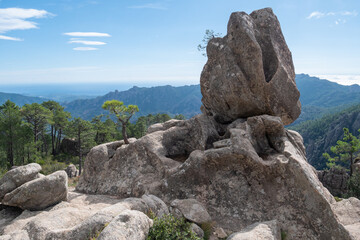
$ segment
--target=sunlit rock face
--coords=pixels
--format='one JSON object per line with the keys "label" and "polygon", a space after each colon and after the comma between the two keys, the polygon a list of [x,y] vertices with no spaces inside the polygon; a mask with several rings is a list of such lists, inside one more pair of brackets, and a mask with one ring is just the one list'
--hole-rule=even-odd
{"label": "sunlit rock face", "polygon": [[214,116],[218,122],[230,122],[236,119],[264,114],[280,117],[285,125],[292,123],[300,115],[301,109],[299,98],[300,94],[296,86],[294,68],[291,53],[288,48],[282,33],[278,19],[270,8],[253,11],[250,15],[243,12],[232,13],[228,24],[227,35],[223,38],[215,38],[209,41],[207,49],[208,60],[201,74],[201,91],[203,96],[202,100],[205,112]]}

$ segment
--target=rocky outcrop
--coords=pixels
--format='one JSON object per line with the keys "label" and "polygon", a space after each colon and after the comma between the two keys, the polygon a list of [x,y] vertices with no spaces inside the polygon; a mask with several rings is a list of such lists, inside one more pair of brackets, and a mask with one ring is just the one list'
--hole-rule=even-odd
{"label": "rocky outcrop", "polygon": [[2,202],[5,205],[18,207],[23,209],[36,210],[41,210],[46,208],[59,202],[67,200],[68,187],[67,184],[68,179],[65,171],[58,171],[45,177],[39,178],[28,182],[22,185],[11,192],[5,195]]}
{"label": "rocky outcrop", "polygon": [[36,163],[32,163],[27,165],[17,167],[7,172],[0,180],[0,202],[6,194],[12,191],[16,188],[27,182],[37,178],[39,177],[39,173],[41,170],[41,166]]}
{"label": "rocky outcrop", "polygon": [[175,199],[196,199],[207,209],[211,217],[219,226],[230,232],[238,231],[254,223],[277,219],[279,226],[287,232],[290,239],[329,239],[333,238],[350,239],[348,234],[331,209],[331,204],[335,202],[327,189],[322,186],[317,177],[316,172],[306,161],[301,139],[297,133],[285,130],[280,118],[266,115],[239,119],[227,125],[217,123],[210,116],[200,115],[186,121],[181,121],[165,130],[155,131],[132,143],[118,147],[114,155],[109,158],[108,151],[108,144],[101,145],[92,149],[85,162],[84,174],[80,179],[77,189],[93,193],[117,195],[125,198],[131,196],[138,197],[145,193],[150,193],[159,196],[169,204]]}
{"label": "rocky outcrop", "polygon": [[319,179],[322,183],[330,192],[332,194],[335,196],[340,196],[346,193],[348,189],[347,184],[348,186],[349,175],[346,171],[345,169],[332,168],[329,170],[325,170],[317,171],[318,177]]}
{"label": "rocky outcrop", "polygon": [[209,41],[207,48],[208,60],[202,72],[200,82],[201,86],[202,100],[205,112],[214,116],[217,121],[224,122],[230,122],[242,118],[265,114],[276,116],[280,116],[284,124],[290,124],[300,115],[301,109],[299,98],[300,94],[296,86],[294,68],[291,55],[284,38],[277,18],[271,9],[267,8],[253,12],[249,15],[243,12],[236,12],[231,14],[227,29],[227,35],[223,38],[215,38]]}

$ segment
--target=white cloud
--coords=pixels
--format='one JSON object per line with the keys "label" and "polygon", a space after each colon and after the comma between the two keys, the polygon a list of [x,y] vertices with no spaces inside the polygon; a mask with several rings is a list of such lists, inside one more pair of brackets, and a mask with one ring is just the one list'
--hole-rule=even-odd
{"label": "white cloud", "polygon": [[161,3],[147,3],[149,4],[139,5],[134,6],[130,6],[127,8],[140,9],[152,9],[163,10],[167,10],[166,6],[165,8]]}
{"label": "white cloud", "polygon": [[311,13],[310,14],[307,18],[308,19],[318,19],[329,16],[352,16],[354,17],[358,15],[359,14],[355,11],[349,12],[351,11],[334,12],[323,12],[315,11]]}
{"label": "white cloud", "polygon": [[0,39],[2,40],[6,40],[19,41],[23,41],[23,40],[19,38],[11,37],[3,35],[0,35]]}
{"label": "white cloud", "polygon": [[42,18],[53,15],[44,10],[31,9],[15,8],[3,8],[5,9],[0,9],[0,32],[3,33],[13,30],[21,30],[37,28],[37,23],[32,21],[28,21],[27,19],[32,18]]}
{"label": "white cloud", "polygon": [[64,35],[75,37],[111,37],[111,35],[107,33],[90,32],[67,32],[69,33],[64,33]]}
{"label": "white cloud", "polygon": [[336,82],[343,85],[349,85],[356,84],[360,85],[360,75],[314,75],[317,77],[331,81]]}
{"label": "white cloud", "polygon": [[72,40],[67,43],[75,43],[87,45],[103,45],[107,44],[105,42],[97,41],[91,41],[81,40],[75,39],[77,40],[71,39]]}
{"label": "white cloud", "polygon": [[77,48],[73,48],[73,50],[78,51],[89,51],[98,50],[98,48],[90,47],[75,47]]}
{"label": "white cloud", "polygon": [[308,19],[316,18],[317,19],[325,16],[325,14],[321,12],[315,11],[316,12],[312,12],[307,18]]}

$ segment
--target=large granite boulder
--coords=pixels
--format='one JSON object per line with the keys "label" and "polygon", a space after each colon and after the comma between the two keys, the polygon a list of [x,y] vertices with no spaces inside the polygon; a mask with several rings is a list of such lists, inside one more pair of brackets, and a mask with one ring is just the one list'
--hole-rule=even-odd
{"label": "large granite boulder", "polygon": [[108,156],[108,144],[97,146],[91,150],[85,162],[84,173],[81,177],[77,189],[91,193],[116,195],[122,197],[138,197],[145,193],[151,193],[159,197],[169,204],[175,199],[195,199],[206,208],[213,221],[228,232],[237,232],[254,223],[272,220],[276,220],[280,228],[287,232],[291,239],[350,239],[349,235],[332,210],[331,205],[336,202],[326,188],[319,182],[315,169],[307,163],[301,138],[296,132],[285,130],[280,118],[267,115],[239,119],[230,124],[219,124],[211,116],[200,115],[189,120],[180,122],[166,129],[164,126],[140,139],[129,144],[118,147],[114,155]]}
{"label": "large granite boulder", "polygon": [[265,114],[276,116],[280,116],[285,125],[292,123],[300,115],[301,109],[299,98],[300,94],[296,86],[294,68],[291,54],[284,39],[278,20],[270,8],[253,11],[250,15],[243,12],[236,12],[231,14],[227,30],[227,35],[223,38],[215,38],[209,41],[207,48],[208,60],[202,72],[200,80],[203,106],[206,113],[214,115],[217,121],[228,122],[241,118]]}
{"label": "large granite boulder", "polygon": [[27,165],[17,167],[7,172],[0,180],[0,202],[6,194],[12,191],[16,188],[27,182],[37,178],[39,177],[39,173],[41,170],[41,166],[36,163],[32,163]]}
{"label": "large granite boulder", "polygon": [[36,210],[40,210],[44,209],[61,201],[67,200],[68,186],[68,179],[67,175],[65,171],[58,171],[45,177],[42,177],[28,182],[22,185],[11,192],[6,194],[3,199],[2,203],[5,205],[18,207],[23,209]]}

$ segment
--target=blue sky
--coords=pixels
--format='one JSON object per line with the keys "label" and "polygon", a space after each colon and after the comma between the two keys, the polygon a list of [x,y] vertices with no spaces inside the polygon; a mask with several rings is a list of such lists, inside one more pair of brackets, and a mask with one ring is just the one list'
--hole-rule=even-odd
{"label": "blue sky", "polygon": [[272,1],[266,0],[161,0],[157,1],[137,0],[0,0],[0,84],[33,83],[127,83],[141,85],[156,85],[169,84],[173,85],[198,84],[202,68],[206,60],[196,48],[201,41],[207,28],[226,35],[227,21],[232,11],[243,11],[250,13],[254,10],[271,6],[280,21],[285,38],[293,55],[296,73],[307,73],[311,75],[320,76],[345,84],[360,83],[360,1],[356,0],[278,0]]}

